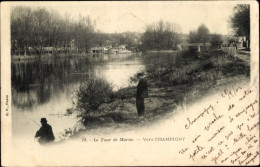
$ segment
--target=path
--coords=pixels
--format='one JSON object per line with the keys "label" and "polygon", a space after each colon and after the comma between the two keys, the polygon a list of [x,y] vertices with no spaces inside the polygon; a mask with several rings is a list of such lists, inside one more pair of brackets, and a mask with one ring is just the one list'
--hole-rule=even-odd
{"label": "path", "polygon": [[242,60],[248,64],[249,66],[250,64],[250,51],[247,51],[239,49],[236,51],[236,57],[240,58]]}

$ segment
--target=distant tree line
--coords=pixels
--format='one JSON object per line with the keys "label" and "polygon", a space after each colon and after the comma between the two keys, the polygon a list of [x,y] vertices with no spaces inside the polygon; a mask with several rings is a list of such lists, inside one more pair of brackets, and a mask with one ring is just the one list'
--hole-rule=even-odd
{"label": "distant tree line", "polygon": [[209,29],[205,26],[207,25],[202,24],[198,27],[197,31],[191,31],[189,34],[189,42],[192,43],[203,43],[205,47],[205,45],[208,41],[209,43],[210,38],[210,34]]}
{"label": "distant tree line", "polygon": [[112,45],[116,45],[125,44],[129,46],[138,46],[138,39],[140,42],[140,35],[133,33],[129,32],[125,33],[118,33],[108,34],[99,32],[95,30],[95,22],[91,20],[90,16],[81,16],[79,15],[77,19],[72,19],[70,15],[66,13],[64,17],[60,16],[57,12],[52,10],[48,10],[45,8],[38,8],[34,9],[29,7],[23,7],[19,6],[12,9],[11,16],[11,44],[12,54],[17,51],[24,53],[30,48],[31,48],[40,55],[44,47],[52,47],[55,49],[62,47],[66,48],[70,43],[73,39],[78,51],[83,52],[89,52],[91,47],[97,46]]}
{"label": "distant tree line", "polygon": [[210,32],[206,25],[202,24],[198,27],[197,31],[190,31],[188,38],[188,42],[191,43],[203,43],[203,44],[205,48],[206,43],[210,42],[209,43],[211,44],[211,48],[216,49],[220,48],[223,41],[222,38],[223,37],[219,34],[210,34]]}
{"label": "distant tree line", "polygon": [[142,45],[142,49],[145,50],[161,50],[172,49],[177,46],[178,43],[180,43],[179,33],[180,31],[180,27],[177,25],[173,23],[168,22],[164,22],[161,20],[159,22],[147,25],[144,34],[143,34],[141,39]]}
{"label": "distant tree line", "polygon": [[[238,37],[239,36],[246,37],[246,49],[250,50],[250,5],[246,4],[239,4],[234,7],[233,11],[233,15],[230,17],[229,22],[234,32],[234,36]],[[210,33],[207,27],[203,24],[198,27],[197,31],[192,31],[189,33],[188,40],[189,43],[204,43],[204,47],[207,42],[210,42],[212,48],[220,48],[220,47],[222,43],[222,36],[219,34],[210,34]],[[236,42],[236,40],[232,39],[230,39],[229,43]]]}
{"label": "distant tree line", "polygon": [[94,38],[94,25],[90,18],[91,17],[85,17],[79,16],[78,20],[77,22],[73,22],[68,14],[65,15],[65,18],[62,18],[59,14],[54,11],[49,11],[44,8],[40,8],[34,9],[27,7],[14,7],[11,13],[11,33],[12,49],[15,50],[19,49],[24,51],[30,47],[34,48],[39,52],[41,52],[43,47],[51,46],[54,47],[64,46],[68,45],[73,38],[79,49],[85,50],[92,46],[90,41]]}

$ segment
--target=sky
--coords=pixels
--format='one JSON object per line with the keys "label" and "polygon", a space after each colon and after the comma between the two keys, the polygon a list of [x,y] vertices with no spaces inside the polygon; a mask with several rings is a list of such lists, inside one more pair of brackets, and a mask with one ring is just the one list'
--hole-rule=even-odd
{"label": "sky", "polygon": [[233,8],[237,2],[230,1],[232,2],[214,2],[210,1],[206,2],[184,1],[180,2],[160,1],[156,1],[145,2],[147,1],[135,2],[128,1],[122,2],[117,1],[109,2],[95,2],[57,2],[53,3],[49,2],[43,2],[23,4],[33,6],[37,6],[44,7],[55,10],[63,16],[67,13],[73,18],[77,18],[79,15],[85,16],[89,15],[96,24],[96,28],[102,32],[109,33],[130,31],[131,32],[145,32],[145,25],[157,22],[160,20],[172,22],[179,25],[182,33],[188,33],[191,31],[196,30],[201,24],[205,24],[210,29],[210,33],[229,34],[233,31],[232,30],[229,25],[228,21],[233,12]]}

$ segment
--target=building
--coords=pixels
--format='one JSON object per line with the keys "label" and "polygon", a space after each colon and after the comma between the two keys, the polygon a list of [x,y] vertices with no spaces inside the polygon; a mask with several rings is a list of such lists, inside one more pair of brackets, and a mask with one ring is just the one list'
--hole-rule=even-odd
{"label": "building", "polygon": [[105,47],[95,47],[91,48],[91,53],[96,54],[104,54],[108,53],[108,49]]}

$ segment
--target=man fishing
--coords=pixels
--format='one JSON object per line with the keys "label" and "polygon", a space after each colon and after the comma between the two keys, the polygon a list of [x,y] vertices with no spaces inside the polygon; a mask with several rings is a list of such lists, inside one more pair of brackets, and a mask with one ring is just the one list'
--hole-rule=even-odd
{"label": "man fishing", "polygon": [[137,110],[138,114],[138,116],[142,116],[144,115],[145,107],[144,102],[144,98],[147,98],[148,96],[148,84],[146,80],[146,79],[143,78],[143,74],[138,72],[137,77],[139,80],[139,82],[137,86],[136,103]]}
{"label": "man fishing", "polygon": [[47,125],[47,121],[46,118],[41,118],[41,121],[40,121],[42,125],[42,126],[36,133],[35,137],[40,137],[38,141],[39,141],[40,144],[43,144],[53,142],[55,139],[52,129],[52,128],[48,123]]}

